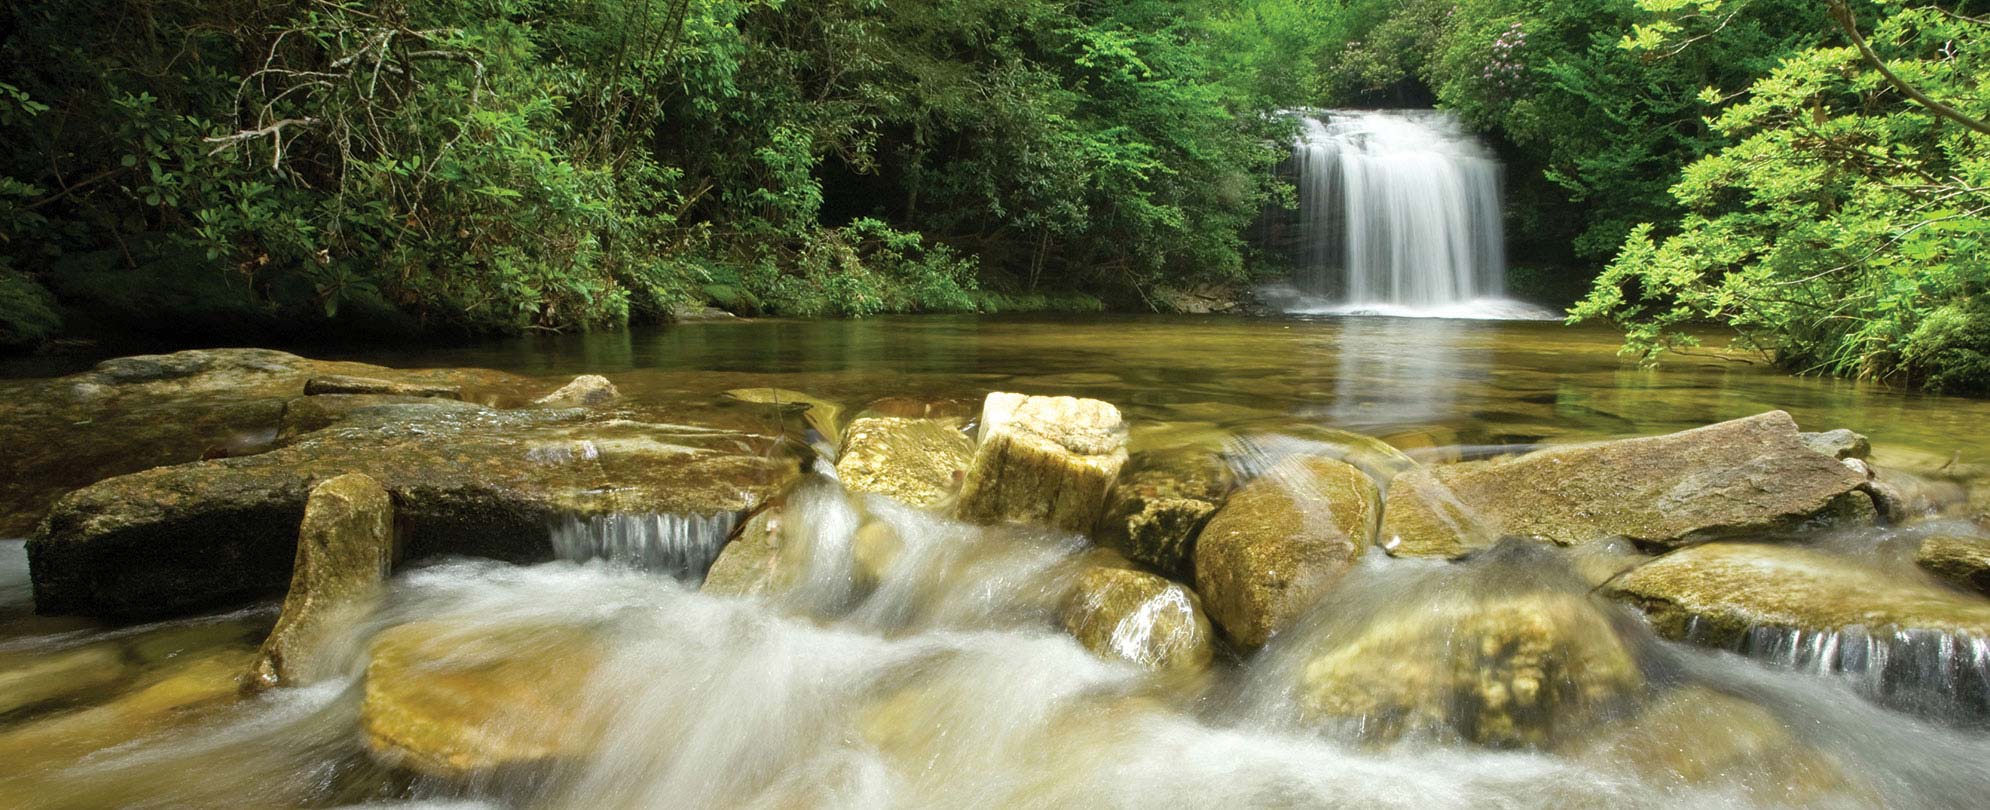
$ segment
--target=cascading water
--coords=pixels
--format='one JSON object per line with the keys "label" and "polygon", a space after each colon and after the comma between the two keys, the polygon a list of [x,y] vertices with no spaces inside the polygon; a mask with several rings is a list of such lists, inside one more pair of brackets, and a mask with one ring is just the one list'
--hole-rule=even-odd
{"label": "cascading water", "polygon": [[1500,200],[1500,167],[1493,155],[1448,115],[1434,111],[1335,111],[1301,116],[1302,132],[1294,145],[1292,162],[1300,204],[1293,283],[1308,300],[1294,311],[1469,317],[1542,317],[1545,313],[1504,299],[1504,246]]}

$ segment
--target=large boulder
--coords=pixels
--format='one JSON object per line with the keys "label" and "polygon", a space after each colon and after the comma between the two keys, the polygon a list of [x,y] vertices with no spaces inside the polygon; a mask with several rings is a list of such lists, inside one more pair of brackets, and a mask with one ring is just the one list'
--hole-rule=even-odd
{"label": "large boulder", "polygon": [[561,626],[514,626],[470,630],[445,624],[425,622],[397,626],[381,633],[372,645],[359,714],[369,750],[382,761],[426,775],[454,779],[494,770],[542,765],[583,755],[594,735],[580,719],[583,693],[573,685],[585,681],[605,657],[605,645],[586,629]]}
{"label": "large boulder", "polygon": [[1325,458],[1290,459],[1241,487],[1203,528],[1194,546],[1194,581],[1212,619],[1232,639],[1248,649],[1262,646],[1273,634],[1291,624],[1341,578],[1374,540],[1379,508],[1377,488],[1367,475],[1347,463]]}
{"label": "large boulder", "polygon": [[1868,563],[1819,551],[1780,544],[1744,543],[1711,543],[1675,551],[1632,569],[1605,584],[1604,592],[1643,609],[1660,634],[1723,647],[1739,643],[1755,628],[1834,632],[1857,628],[1864,630],[1924,631],[1990,637],[1990,601],[1905,577],[1893,576]]}
{"label": "large boulder", "polygon": [[1224,457],[1208,449],[1185,447],[1134,454],[1111,491],[1094,536],[1099,543],[1171,577],[1189,578],[1193,571],[1193,542],[1205,523],[1223,505],[1236,480]]}
{"label": "large boulder", "polygon": [[976,452],[965,475],[957,515],[970,523],[991,524],[1006,522],[1039,524],[1074,532],[1088,531],[1095,525],[1110,487],[1127,459],[1127,428],[1117,407],[1099,400],[996,392],[988,395],[983,406]]}
{"label": "large boulder", "polygon": [[620,392],[606,377],[591,374],[578,376],[566,385],[547,395],[535,400],[535,404],[551,407],[591,407],[609,404],[620,398]]}
{"label": "large boulder", "polygon": [[[1400,492],[1392,485],[1390,510],[1436,518],[1396,521],[1383,544],[1404,553],[1451,555],[1476,546],[1486,534],[1532,536],[1565,545],[1618,536],[1646,546],[1671,547],[1704,540],[1788,529],[1813,519],[1855,514],[1870,520],[1874,512],[1863,475],[1805,445],[1787,412],[1771,412],[1669,435],[1543,449],[1516,457],[1443,465],[1410,474]],[[1449,516],[1463,513],[1485,523],[1475,534],[1457,535]]]}
{"label": "large boulder", "polygon": [[129,616],[163,615],[277,593],[291,578],[295,533],[312,485],[347,472],[370,476],[394,495],[406,558],[417,559],[450,552],[523,562],[552,558],[551,527],[572,517],[619,513],[710,514],[747,511],[798,473],[796,460],[775,455],[773,439],[739,430],[597,418],[584,411],[464,409],[454,405],[392,405],[356,410],[348,420],[258,455],[158,468],[106,480],[69,494],[54,506],[27,546],[37,607],[42,613]]}
{"label": "large boulder", "polygon": [[324,648],[337,632],[351,629],[377,602],[393,558],[393,503],[380,483],[363,475],[351,474],[328,479],[311,490],[299,530],[291,583],[279,619],[263,645],[250,675],[250,685],[263,688],[306,683],[331,674],[325,669]]}
{"label": "large boulder", "polygon": [[1390,556],[1455,558],[1494,545],[1500,538],[1487,521],[1459,499],[1435,473],[1436,468],[1418,467],[1396,474],[1389,484],[1380,531],[1380,545]]}
{"label": "large boulder", "polygon": [[1915,560],[1920,567],[1948,582],[1962,588],[1990,595],[1990,538],[1945,534],[1926,538],[1918,548]]}
{"label": "large boulder", "polygon": [[309,378],[333,375],[359,376],[403,384],[457,388],[464,398],[488,404],[523,402],[542,385],[525,377],[478,369],[399,370],[360,363],[321,361],[265,349],[214,349],[118,358],[102,362],[88,372],[48,380],[0,381],[0,444],[9,448],[0,458],[0,537],[26,536],[60,495],[102,479],[164,465],[259,452],[271,448],[286,401],[300,397]]}
{"label": "large boulder", "polygon": [[1184,586],[1155,575],[1115,565],[1089,565],[1080,574],[1061,611],[1061,624],[1079,643],[1096,654],[1156,670],[1193,671],[1206,667],[1213,658],[1213,633],[1196,594]]}
{"label": "large boulder", "polygon": [[971,460],[974,444],[957,428],[940,420],[885,417],[866,417],[855,420],[847,430],[835,467],[838,479],[852,492],[880,494],[914,506],[933,508],[941,506],[953,497]]}
{"label": "large boulder", "polygon": [[1362,627],[1358,635],[1305,660],[1298,702],[1304,720],[1353,728],[1373,741],[1388,741],[1415,734],[1454,738],[1496,747],[1548,746],[1578,734],[1637,696],[1644,684],[1639,665],[1606,616],[1583,595],[1543,591],[1483,599],[1438,597],[1431,603],[1384,616]]}

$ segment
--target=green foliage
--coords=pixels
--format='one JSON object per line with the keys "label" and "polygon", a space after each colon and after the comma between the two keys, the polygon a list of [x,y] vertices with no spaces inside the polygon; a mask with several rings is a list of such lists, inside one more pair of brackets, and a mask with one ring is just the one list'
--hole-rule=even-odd
{"label": "green foliage", "polygon": [[[1689,342],[1685,328],[1705,320],[1722,323],[1793,370],[1925,383],[1943,391],[1990,392],[1990,319],[1983,300],[1990,278],[1990,138],[1911,100],[1851,47],[1814,47],[1790,55],[1770,74],[1752,83],[1712,119],[1712,127],[1731,144],[1687,166],[1671,191],[1687,213],[1663,227],[1638,226],[1573,315],[1577,319],[1606,319],[1627,327],[1629,347],[1650,357]],[[1980,121],[1990,109],[1980,78],[1990,74],[1990,27],[1932,6],[1887,5],[1868,37],[1897,76]],[[1693,31],[1687,22],[1663,18],[1626,40],[1631,49],[1663,48]],[[1701,0],[1693,10],[1702,21],[1735,11],[1712,0]],[[1656,14],[1673,11],[1673,0],[1646,0]]]}
{"label": "green foliage", "polygon": [[50,338],[61,326],[61,319],[55,308],[52,296],[34,281],[21,273],[0,268],[0,347],[23,347],[36,345]]}

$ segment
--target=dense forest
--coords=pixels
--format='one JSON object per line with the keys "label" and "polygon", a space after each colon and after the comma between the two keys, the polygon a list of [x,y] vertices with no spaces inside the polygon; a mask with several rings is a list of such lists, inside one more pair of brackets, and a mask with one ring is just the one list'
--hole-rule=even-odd
{"label": "dense forest", "polygon": [[1253,224],[1294,197],[1277,173],[1294,125],[1278,111],[1301,107],[1436,106],[1450,110],[1497,146],[1505,163],[1515,285],[1523,294],[1626,329],[1630,347],[1651,357],[1693,345],[1687,328],[1720,323],[1785,367],[1967,392],[1990,390],[1990,95],[1990,17],[1970,4],[1778,0],[573,0],[72,0],[12,3],[0,21],[0,344],[21,347],[88,330],[166,328],[215,334],[486,332],[604,328],[667,317],[687,304],[792,316],[1045,309],[1169,309],[1185,290],[1246,287],[1281,272],[1279,256],[1253,243]]}

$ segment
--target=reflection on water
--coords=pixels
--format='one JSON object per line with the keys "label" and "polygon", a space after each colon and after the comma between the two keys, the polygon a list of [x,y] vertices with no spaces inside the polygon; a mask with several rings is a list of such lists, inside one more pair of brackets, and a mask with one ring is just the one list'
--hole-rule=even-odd
{"label": "reflection on water", "polygon": [[[564,560],[528,567],[456,560],[398,573],[383,611],[340,642],[350,666],[331,682],[243,697],[235,686],[272,618],[271,607],[123,629],[32,619],[21,543],[0,541],[0,695],[0,807],[289,806],[693,807],[1177,806],[1436,807],[1971,806],[1990,788],[1990,734],[1966,724],[1930,722],[1888,700],[1874,645],[1848,638],[1751,638],[1757,659],[1655,639],[1641,619],[1590,594],[1595,571],[1630,551],[1501,545],[1459,563],[1393,559],[1372,550],[1306,618],[1253,657],[1226,648],[1208,671],[1155,673],[1093,656],[1060,630],[1060,603],[1090,558],[1083,538],[1027,529],[972,527],[875,497],[851,498],[832,477],[813,473],[779,505],[775,586],[749,599],[704,594],[695,584],[739,516],[623,515],[558,527]],[[1726,360],[1689,360],[1655,372],[1625,365],[1608,333],[1523,323],[1370,320],[1266,321],[1127,318],[1081,324],[938,317],[851,322],[766,322],[548,339],[360,357],[396,365],[484,365],[548,378],[602,372],[644,406],[712,402],[723,389],[778,385],[859,407],[883,395],[975,399],[991,389],[1101,396],[1129,413],[1137,447],[1184,443],[1227,449],[1247,475],[1294,453],[1337,455],[1378,476],[1409,461],[1393,449],[1335,431],[1376,435],[1413,454],[1471,445],[1574,440],[1666,431],[1783,407],[1807,427],[1848,427],[1872,434],[1883,456],[1933,465],[1990,451],[1984,403],[1909,396],[1864,385],[1790,378]],[[552,760],[451,781],[382,765],[366,742],[367,647],[397,632],[431,665],[489,650],[534,661],[526,683],[492,683],[502,666],[454,673],[445,694],[510,696],[486,728],[550,728],[572,745]],[[1887,651],[1926,680],[1981,650],[1980,640]],[[1841,551],[1883,559],[1898,536],[1884,531],[1826,539]],[[1938,711],[1983,712],[1979,691]]]}

